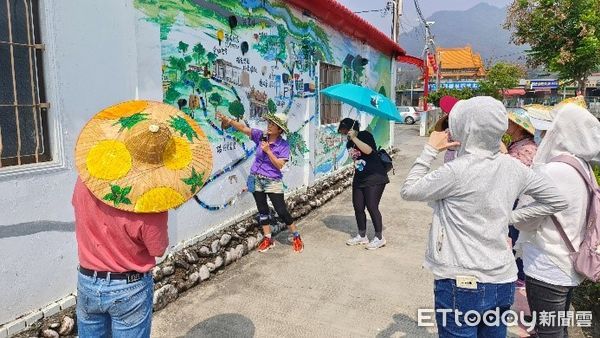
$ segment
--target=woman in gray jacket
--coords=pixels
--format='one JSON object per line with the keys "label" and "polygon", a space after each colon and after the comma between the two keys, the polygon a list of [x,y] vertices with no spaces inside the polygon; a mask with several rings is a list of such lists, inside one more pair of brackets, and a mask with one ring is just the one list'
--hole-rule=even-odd
{"label": "woman in gray jacket", "polygon": [[[435,280],[434,286],[436,317],[440,337],[506,337],[506,326],[501,319],[503,313],[509,310],[513,302],[517,270],[511,248],[507,240],[507,225],[541,216],[551,215],[567,208],[567,204],[556,188],[539,175],[511,157],[500,153],[501,138],[508,126],[507,113],[502,103],[490,97],[476,97],[471,99],[460,101],[453,107],[449,121],[449,131],[454,142],[448,142],[449,133],[433,132],[424,150],[411,169],[401,191],[402,197],[407,200],[418,201],[429,201],[433,209],[433,217],[424,266],[433,272]],[[431,164],[440,152],[459,145],[456,159],[431,172]],[[523,193],[530,195],[536,201],[527,206],[513,211],[513,203]]]}

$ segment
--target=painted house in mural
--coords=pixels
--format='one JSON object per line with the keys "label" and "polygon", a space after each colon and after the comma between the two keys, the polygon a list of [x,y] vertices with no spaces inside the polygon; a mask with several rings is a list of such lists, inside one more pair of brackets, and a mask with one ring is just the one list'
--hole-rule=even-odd
{"label": "painted house in mural", "polygon": [[293,154],[283,181],[288,192],[303,188],[351,163],[342,138],[336,132],[336,123],[349,114],[360,119],[364,128],[371,130],[379,146],[386,147],[392,143],[391,125],[388,121],[357,114],[336,102],[320,97],[319,90],[344,81],[372,88],[385,95],[391,95],[395,58],[405,52],[385,35],[333,0],[295,0],[283,1],[251,0],[171,0],[25,1],[0,1],[0,24],[12,23],[12,34],[3,26],[0,31],[0,51],[16,57],[10,62],[0,61],[0,207],[0,255],[3,261],[0,273],[0,325],[59,300],[75,291],[77,259],[71,196],[76,177],[73,150],[80,129],[97,111],[122,101],[139,98],[163,101],[181,109],[198,123],[212,144],[214,167],[198,197],[170,214],[169,224],[170,250],[197,236],[209,233],[254,212],[254,200],[243,188],[257,146],[242,133],[222,129],[214,117],[217,110],[260,129],[266,126],[260,117],[267,112],[287,113],[291,132],[287,136]]}

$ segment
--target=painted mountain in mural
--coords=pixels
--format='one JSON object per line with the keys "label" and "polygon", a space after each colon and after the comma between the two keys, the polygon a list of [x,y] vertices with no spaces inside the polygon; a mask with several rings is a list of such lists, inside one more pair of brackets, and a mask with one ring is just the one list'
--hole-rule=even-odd
{"label": "painted mountain in mural", "polygon": [[[432,27],[436,43],[439,47],[460,47],[470,44],[475,51],[481,53],[485,62],[499,59],[513,61],[522,61],[526,47],[510,44],[510,32],[502,28],[506,15],[506,8],[499,8],[483,2],[465,11],[440,11],[431,15],[427,20],[436,22]],[[401,35],[401,45],[412,55],[422,55],[424,43],[424,33],[422,27],[417,27]]]}

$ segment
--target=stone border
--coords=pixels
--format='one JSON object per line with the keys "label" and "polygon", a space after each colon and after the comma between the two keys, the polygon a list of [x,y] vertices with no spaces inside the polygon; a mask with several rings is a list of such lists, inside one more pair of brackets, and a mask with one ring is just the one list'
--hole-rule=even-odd
{"label": "stone border", "polygon": [[[199,240],[190,239],[184,243],[194,243],[170,254],[151,271],[155,282],[153,306],[155,312],[177,299],[179,295],[191,288],[209,279],[213,274],[221,273],[224,268],[255,249],[263,238],[262,234],[257,225],[256,213],[225,228],[208,235]],[[4,338],[15,334],[18,338],[33,337],[76,337],[71,333],[76,332],[75,307],[76,295],[70,295],[65,298],[49,305],[40,310],[11,322],[0,327],[0,338]],[[352,183],[353,167],[347,167],[325,177],[306,189],[300,189],[287,198],[286,202],[293,218],[299,220],[344,191]],[[285,229],[285,224],[275,222],[272,226],[273,235]],[[396,153],[394,148],[389,154]]]}

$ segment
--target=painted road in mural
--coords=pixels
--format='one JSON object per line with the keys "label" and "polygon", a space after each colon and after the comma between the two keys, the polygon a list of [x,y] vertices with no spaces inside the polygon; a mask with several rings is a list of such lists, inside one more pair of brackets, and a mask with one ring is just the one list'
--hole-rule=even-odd
{"label": "painted road in mural", "polygon": [[[134,5],[145,15],[145,19],[160,26],[164,101],[178,107],[196,121],[203,129],[212,145],[215,165],[211,176],[196,199],[207,210],[217,210],[232,205],[244,193],[245,182],[256,147],[244,134],[231,130],[223,130],[215,117],[216,111],[221,112],[257,128],[265,128],[261,116],[268,112],[287,113],[291,132],[287,137],[291,150],[290,172],[301,170],[308,164],[315,176],[326,174],[348,161],[347,153],[334,127],[320,125],[317,95],[319,84],[319,61],[341,66],[343,81],[367,85],[388,93],[390,85],[390,61],[384,56],[334,32],[328,31],[313,20],[279,2],[256,0],[161,0],[159,6],[157,0],[135,0]],[[385,145],[389,139],[389,129],[384,121],[373,119],[370,126],[380,144]],[[310,154],[304,128],[311,128],[316,136],[316,149]],[[286,185],[292,187],[301,185],[303,175],[291,175],[285,177]]]}

